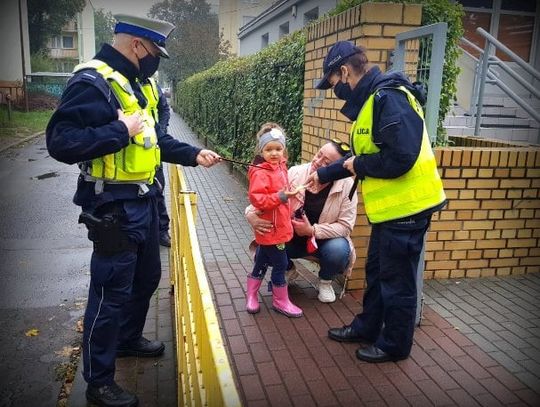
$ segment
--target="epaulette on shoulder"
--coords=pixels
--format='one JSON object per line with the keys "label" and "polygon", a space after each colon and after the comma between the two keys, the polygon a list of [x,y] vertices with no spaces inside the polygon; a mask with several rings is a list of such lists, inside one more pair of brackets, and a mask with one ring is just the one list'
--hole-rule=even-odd
{"label": "epaulette on shoulder", "polygon": [[67,87],[73,86],[74,84],[82,82],[90,84],[98,89],[105,97],[110,104],[114,97],[109,85],[102,75],[98,74],[95,69],[89,68],[77,71],[69,81]]}
{"label": "epaulette on shoulder", "polygon": [[385,86],[380,88],[375,91],[375,100],[378,101],[384,96],[388,95],[388,91],[392,92],[393,91],[403,92],[399,87],[389,86]]}
{"label": "epaulette on shoulder", "polygon": [[381,98],[387,94],[386,89],[388,88],[380,88],[376,90],[374,97],[375,97],[375,101],[377,102],[382,99]]}

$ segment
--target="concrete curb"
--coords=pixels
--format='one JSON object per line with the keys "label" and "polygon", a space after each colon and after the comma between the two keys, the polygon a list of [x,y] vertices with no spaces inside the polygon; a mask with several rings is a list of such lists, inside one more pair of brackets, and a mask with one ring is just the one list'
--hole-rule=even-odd
{"label": "concrete curb", "polygon": [[15,141],[11,143],[4,146],[0,147],[0,153],[8,149],[19,145],[26,142],[43,135],[45,134],[45,131],[40,131],[24,138]]}
{"label": "concrete curb", "polygon": [[81,354],[77,367],[72,386],[70,393],[67,400],[67,406],[72,407],[83,407],[87,406],[86,394],[85,393],[87,385],[83,377],[82,372],[82,364],[83,366],[82,358],[82,354]]}

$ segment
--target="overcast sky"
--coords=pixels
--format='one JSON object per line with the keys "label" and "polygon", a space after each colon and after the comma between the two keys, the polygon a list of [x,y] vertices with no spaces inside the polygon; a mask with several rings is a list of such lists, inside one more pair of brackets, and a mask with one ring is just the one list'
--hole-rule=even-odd
{"label": "overcast sky", "polygon": [[[114,14],[118,13],[122,13],[146,17],[150,9],[153,4],[161,2],[161,0],[88,0],[93,5],[94,9],[102,8],[106,11],[110,11]],[[206,0],[210,4],[219,4],[219,0]]]}
{"label": "overcast sky", "polygon": [[95,10],[96,9],[102,8],[107,11],[111,11],[113,14],[120,13],[130,14],[135,15],[142,16],[146,16],[151,6],[155,3],[159,2],[159,0],[117,0],[113,1],[109,0],[88,0],[93,6]]}

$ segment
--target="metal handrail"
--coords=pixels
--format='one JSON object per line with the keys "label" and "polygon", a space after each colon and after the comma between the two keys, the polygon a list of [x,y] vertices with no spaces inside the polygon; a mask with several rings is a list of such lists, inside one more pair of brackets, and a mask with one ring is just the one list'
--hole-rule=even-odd
{"label": "metal handrail", "polygon": [[241,402],[221,333],[195,228],[195,219],[197,195],[188,189],[186,181],[180,166],[169,165],[169,177],[171,193],[171,219],[172,245],[169,255],[171,275],[171,284],[174,289],[174,302],[177,372],[177,407],[205,406],[210,407],[241,407]]}
{"label": "metal handrail", "polygon": [[[498,58],[494,55],[490,55],[492,46],[508,55],[510,58],[537,80],[540,80],[540,73],[502,43],[483,29],[477,28],[477,32],[487,41],[484,50],[472,45],[481,52],[481,61],[479,74],[479,82],[475,115],[476,117],[474,134],[478,137],[480,130],[480,126],[483,103],[486,78],[488,78],[488,82],[498,86],[522,108],[540,123],[540,113],[534,109],[522,98],[514,92],[505,84],[491,72],[489,70],[490,65],[504,66],[503,70],[519,83],[523,85],[526,81],[518,74],[507,66]],[[538,97],[538,91],[531,92],[534,96]],[[523,86],[529,91],[531,86]],[[472,44],[468,40],[467,44]]]}
{"label": "metal handrail", "polygon": [[540,71],[536,70],[520,57],[512,51],[506,46],[486,31],[479,27],[476,31],[487,40],[495,45],[497,49],[498,49],[505,53],[519,65],[529,73],[535,77],[535,79],[540,79]]}

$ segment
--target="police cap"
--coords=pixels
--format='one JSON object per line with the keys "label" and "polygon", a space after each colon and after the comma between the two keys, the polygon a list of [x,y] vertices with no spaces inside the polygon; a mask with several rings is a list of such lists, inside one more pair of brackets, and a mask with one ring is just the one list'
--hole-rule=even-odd
{"label": "police cap", "polygon": [[358,53],[359,49],[351,42],[347,41],[339,41],[333,45],[330,49],[323,62],[323,77],[316,86],[316,89],[322,89],[322,90],[331,88],[332,86],[328,80],[333,71],[334,68],[341,66],[346,59],[352,55]]}
{"label": "police cap", "polygon": [[117,21],[115,26],[114,33],[124,33],[139,37],[145,38],[153,42],[156,47],[160,50],[160,57],[169,58],[169,55],[165,48],[165,41],[173,30],[174,30],[175,26],[169,22],[153,19],[123,14],[117,14],[113,16]]}

